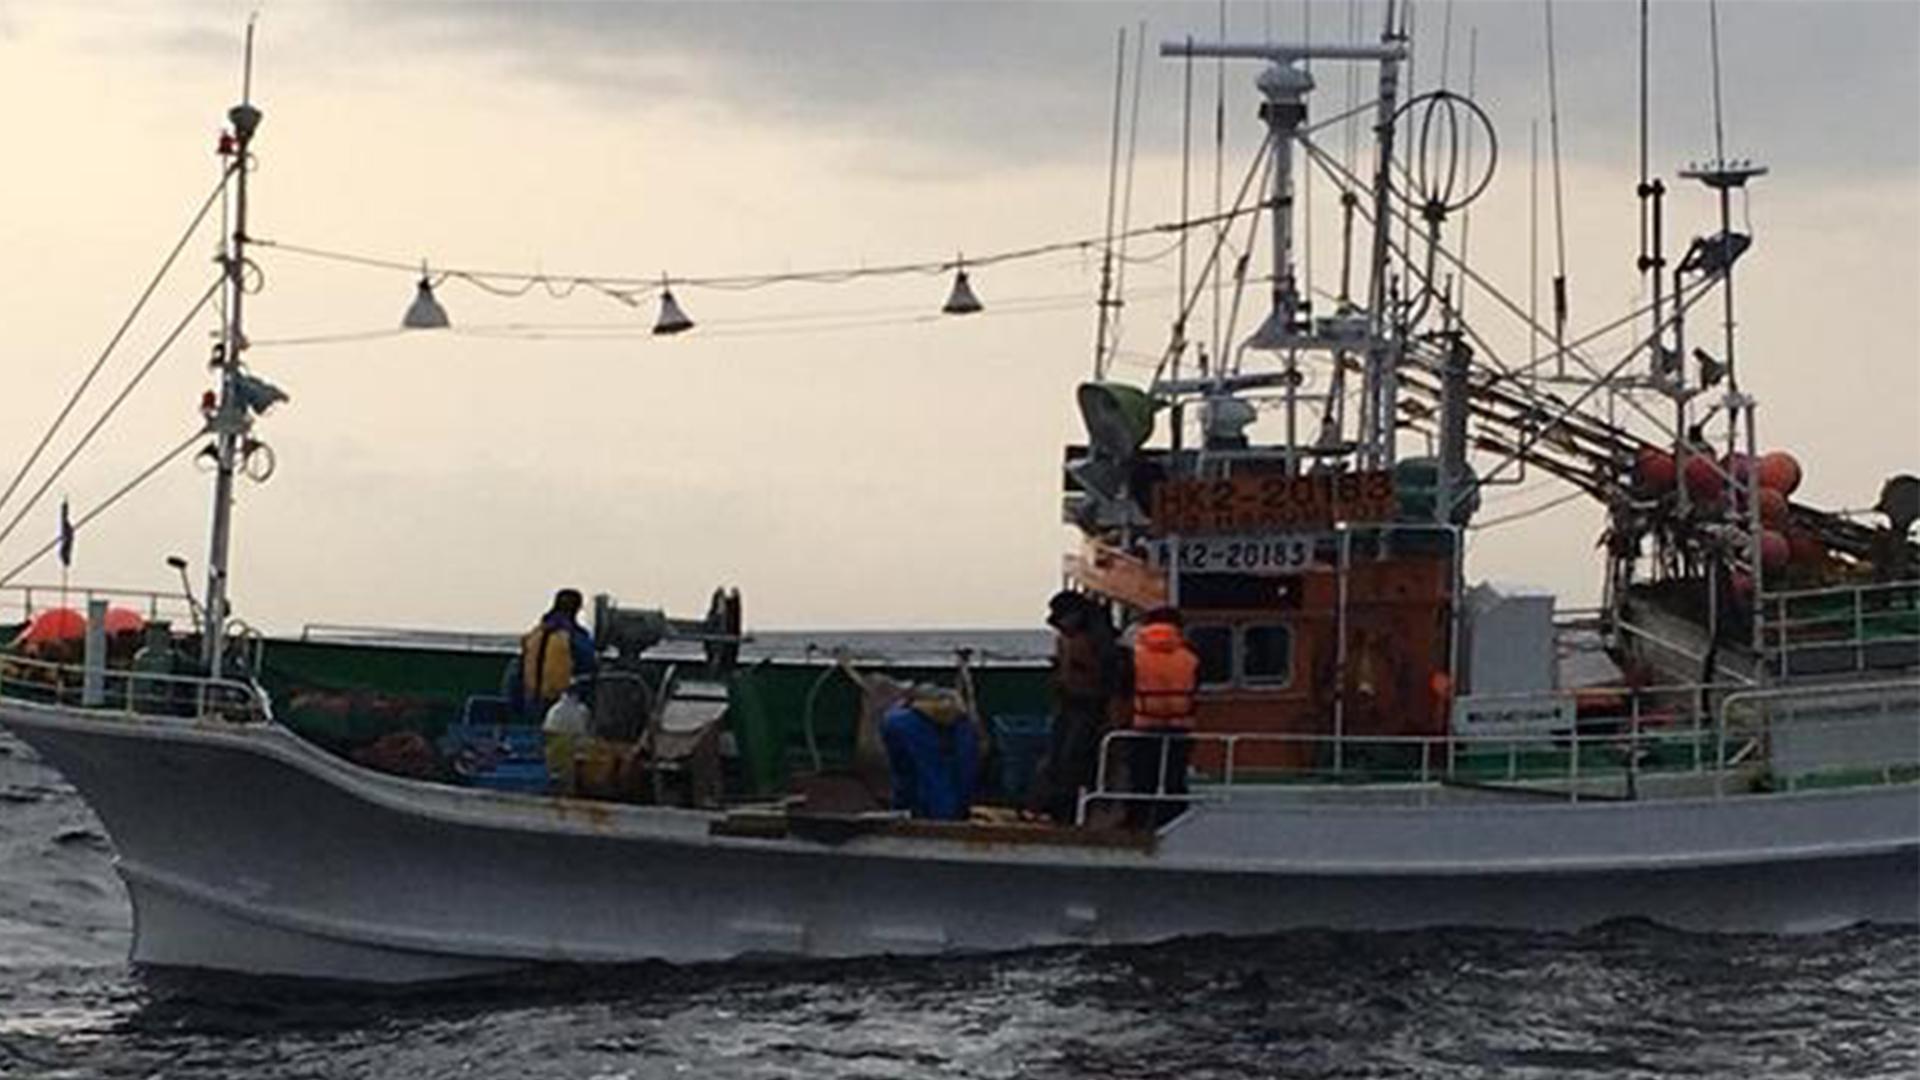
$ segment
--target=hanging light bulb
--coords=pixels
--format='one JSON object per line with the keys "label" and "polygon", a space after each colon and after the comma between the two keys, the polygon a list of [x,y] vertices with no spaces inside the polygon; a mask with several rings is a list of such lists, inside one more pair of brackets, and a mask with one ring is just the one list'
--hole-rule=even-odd
{"label": "hanging light bulb", "polygon": [[435,296],[426,264],[423,260],[420,280],[417,284],[416,296],[403,317],[402,329],[443,329],[451,325],[447,313]]}
{"label": "hanging light bulb", "polygon": [[942,312],[949,315],[965,315],[980,312],[983,306],[972,289],[964,263],[964,258],[958,258],[956,262],[956,276],[948,298],[942,308]]}
{"label": "hanging light bulb", "polygon": [[680,306],[671,290],[667,278],[663,276],[659,313],[652,331],[655,336],[667,336],[681,333],[692,328],[695,324]]}

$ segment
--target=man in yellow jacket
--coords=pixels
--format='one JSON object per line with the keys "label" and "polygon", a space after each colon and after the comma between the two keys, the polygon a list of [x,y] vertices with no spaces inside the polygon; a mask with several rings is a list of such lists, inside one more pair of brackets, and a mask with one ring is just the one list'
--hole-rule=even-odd
{"label": "man in yellow jacket", "polygon": [[538,723],[575,680],[593,674],[598,659],[591,635],[578,621],[584,598],[578,590],[567,588],[557,591],[551,608],[521,640],[520,661],[509,670],[507,693],[521,716]]}

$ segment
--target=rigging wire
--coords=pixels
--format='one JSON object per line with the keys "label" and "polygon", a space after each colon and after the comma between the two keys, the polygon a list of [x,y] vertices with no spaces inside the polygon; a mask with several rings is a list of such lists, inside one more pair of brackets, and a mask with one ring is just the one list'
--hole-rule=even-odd
{"label": "rigging wire", "polygon": [[222,199],[237,164],[229,164],[223,171],[215,189],[208,195],[107,343],[7,486],[0,494],[0,507],[4,507],[48,447],[131,327],[172,267],[180,253],[202,225],[212,207]]}
{"label": "rigging wire", "polygon": [[1585,489],[1575,489],[1533,507],[1485,520],[1469,527],[1469,531],[1483,531],[1528,519],[1545,513],[1587,495]]}
{"label": "rigging wire", "polygon": [[1100,293],[1096,304],[1097,312],[1093,375],[1096,381],[1102,378],[1113,299],[1113,267],[1121,117],[1126,69],[1127,28],[1121,27],[1117,33],[1116,56],[1105,213],[1103,230]]}
{"label": "rigging wire", "polygon": [[1143,81],[1146,22],[1142,19],[1137,26],[1133,89],[1130,115],[1126,167],[1120,219],[1120,234],[1110,327],[1111,332],[1107,344],[1108,355],[1117,347],[1121,336],[1126,287],[1126,269],[1129,261],[1127,234],[1131,227],[1131,212],[1137,156],[1137,141]]}
{"label": "rigging wire", "polygon": [[1557,375],[1565,377],[1564,333],[1569,314],[1567,287],[1566,240],[1563,201],[1563,180],[1560,148],[1556,50],[1553,16],[1553,0],[1543,0],[1545,15],[1549,110],[1549,132],[1556,245],[1556,273],[1552,288],[1555,319],[1556,356],[1559,360]]}
{"label": "rigging wire", "polygon": [[[572,274],[562,275],[499,269],[445,268],[432,271],[429,282],[435,286],[454,278],[507,298],[523,296],[535,286],[548,286],[550,292],[564,284],[566,289],[553,295],[565,296],[575,288],[594,289],[630,305],[664,287],[662,277]],[[786,284],[839,284],[875,278],[940,275],[955,271],[961,263],[957,257],[936,260],[759,274],[671,277],[664,281],[676,288],[704,288],[725,291],[745,291]],[[416,275],[420,272],[419,261],[389,258],[264,238],[250,238],[251,245],[319,260]],[[969,269],[1026,261],[1063,253],[1085,253],[1101,246],[1102,236],[1061,240],[964,258]],[[1135,239],[1155,235],[1180,234],[1192,229],[1222,225],[1261,208],[1256,206],[1180,220],[1146,225],[1127,230],[1124,237]],[[1135,262],[1154,261],[1176,253],[1177,245],[1172,244],[1150,256],[1131,257]],[[497,282],[518,282],[520,288],[506,288]]]}
{"label": "rigging wire", "polygon": [[[71,531],[76,534],[96,518],[140,486],[199,442],[205,433],[205,428],[196,430],[183,441],[144,469],[100,502],[71,522]],[[0,586],[6,586],[59,546],[62,538],[56,537],[44,544],[0,578]]]}
{"label": "rigging wire", "polygon": [[132,376],[99,416],[36,489],[0,533],[0,543],[4,542],[16,529],[58,479],[105,425],[178,338],[214,297],[225,281],[224,277],[215,280]]}

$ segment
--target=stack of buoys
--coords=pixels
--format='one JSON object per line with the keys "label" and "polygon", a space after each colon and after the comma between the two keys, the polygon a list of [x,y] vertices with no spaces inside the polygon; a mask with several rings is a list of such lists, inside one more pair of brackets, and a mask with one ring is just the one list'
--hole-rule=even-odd
{"label": "stack of buoys", "polygon": [[1704,447],[1687,451],[1683,460],[1674,451],[1648,445],[1637,450],[1631,470],[1632,490],[1640,498],[1663,499],[1683,487],[1690,505],[1711,515],[1731,509],[1735,523],[1747,521],[1749,484],[1757,483],[1756,503],[1762,531],[1759,546],[1761,565],[1766,573],[1779,573],[1789,567],[1815,567],[1825,560],[1826,550],[1814,531],[1793,525],[1790,497],[1802,483],[1803,469],[1795,456],[1783,450],[1753,456],[1737,452],[1718,457]]}

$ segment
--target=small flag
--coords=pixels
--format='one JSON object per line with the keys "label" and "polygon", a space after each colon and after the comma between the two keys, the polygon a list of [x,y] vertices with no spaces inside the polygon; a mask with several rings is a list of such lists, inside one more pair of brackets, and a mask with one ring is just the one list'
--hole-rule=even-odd
{"label": "small flag", "polygon": [[63,499],[60,509],[59,528],[57,547],[58,558],[64,567],[70,567],[72,560],[75,532],[69,513],[69,506],[67,500]]}

